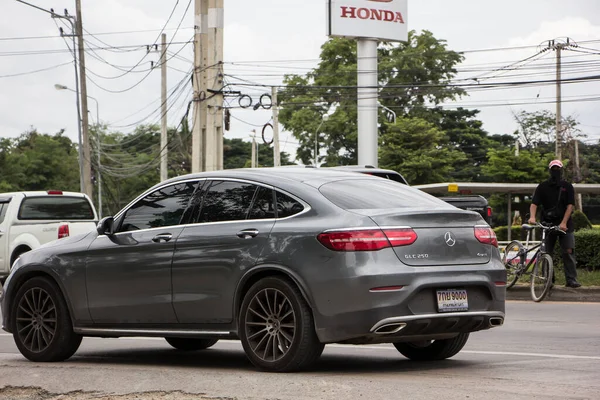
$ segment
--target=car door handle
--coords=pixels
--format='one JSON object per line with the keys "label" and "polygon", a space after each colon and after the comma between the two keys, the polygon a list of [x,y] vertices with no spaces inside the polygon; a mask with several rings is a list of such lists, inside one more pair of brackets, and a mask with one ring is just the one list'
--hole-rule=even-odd
{"label": "car door handle", "polygon": [[259,233],[260,232],[256,229],[245,229],[247,230],[243,230],[237,233],[237,236],[244,239],[250,239],[256,237]]}
{"label": "car door handle", "polygon": [[151,240],[154,242],[159,242],[163,241],[167,242],[171,240],[172,238],[172,234],[168,233],[163,233],[165,234],[160,234],[156,236]]}

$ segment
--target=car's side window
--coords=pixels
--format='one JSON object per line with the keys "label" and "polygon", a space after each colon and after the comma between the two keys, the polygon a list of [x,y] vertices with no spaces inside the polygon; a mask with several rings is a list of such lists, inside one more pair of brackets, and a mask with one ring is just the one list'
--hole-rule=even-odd
{"label": "car's side window", "polygon": [[304,206],[300,202],[285,194],[280,192],[276,192],[277,212],[277,218],[283,218],[291,216],[299,213],[304,210]]}
{"label": "car's side window", "polygon": [[245,220],[247,216],[256,191],[258,187],[252,184],[233,181],[213,181],[204,195],[200,212],[197,222],[201,223],[230,221]]}
{"label": "car's side window", "polygon": [[273,190],[265,187],[259,187],[253,203],[249,214],[247,219],[271,219],[276,217],[274,203],[275,203],[274,192]]}
{"label": "car's side window", "polygon": [[182,223],[182,218],[192,196],[198,184],[197,180],[188,182],[178,183],[164,187],[153,192],[141,199],[126,211],[119,232],[140,230],[161,227],[178,225]]}

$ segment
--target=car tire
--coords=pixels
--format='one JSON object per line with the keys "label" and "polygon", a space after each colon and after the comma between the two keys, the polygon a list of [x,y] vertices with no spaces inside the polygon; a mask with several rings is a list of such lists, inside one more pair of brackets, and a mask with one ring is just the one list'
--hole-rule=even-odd
{"label": "car tire", "polygon": [[433,361],[446,359],[452,357],[461,351],[465,345],[469,337],[469,333],[462,333],[455,337],[450,339],[437,340],[422,342],[402,342],[394,343],[395,348],[404,356],[415,361]]}
{"label": "car tire", "polygon": [[187,351],[194,351],[207,349],[211,347],[218,342],[218,339],[207,339],[189,338],[167,337],[164,339],[174,348],[178,350]]}
{"label": "car tire", "polygon": [[35,362],[54,362],[66,360],[76,352],[82,342],[82,336],[74,333],[70,314],[65,300],[62,293],[55,282],[45,277],[35,277],[25,282],[18,290],[13,302],[11,314],[11,326],[13,330],[13,337],[19,350],[24,357]]}
{"label": "car tire", "polygon": [[315,331],[312,311],[299,290],[295,285],[286,279],[277,277],[269,277],[256,282],[244,296],[239,315],[239,336],[246,354],[254,366],[261,370],[271,372],[288,372],[306,369],[320,357],[324,348],[324,344],[320,343]]}

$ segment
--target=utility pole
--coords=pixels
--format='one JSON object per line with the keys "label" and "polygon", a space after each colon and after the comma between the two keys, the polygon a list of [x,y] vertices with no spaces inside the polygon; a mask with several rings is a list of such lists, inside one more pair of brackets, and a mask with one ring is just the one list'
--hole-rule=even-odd
{"label": "utility pole", "polygon": [[561,111],[562,113],[561,94],[561,54],[562,46],[559,44],[556,48],[556,111],[556,146],[555,151],[557,159],[561,159],[561,151],[562,129],[562,118]]}
{"label": "utility pole", "polygon": [[279,129],[278,112],[277,87],[273,86],[272,89],[272,96],[271,94],[272,99],[271,104],[272,102],[273,118],[273,128],[274,160],[274,167],[278,167],[281,166],[280,155]]}
{"label": "utility pole", "polygon": [[562,112],[561,73],[561,62],[562,50],[570,48],[574,45],[573,41],[568,37],[565,42],[559,42],[557,39],[549,41],[548,48],[556,50],[556,138],[555,155],[557,159],[562,159],[562,152],[561,147],[563,139]]}
{"label": "utility pole", "polygon": [[208,0],[195,0],[194,47],[194,61],[193,84],[194,93],[193,97],[194,113],[192,132],[192,172],[200,172],[205,170],[205,155],[206,147],[205,138],[206,116],[206,105],[205,101],[206,97],[205,75],[206,71],[204,67],[206,63],[208,12]]}
{"label": "utility pole", "polygon": [[167,148],[168,144],[167,131],[167,59],[166,55],[167,51],[166,34],[162,32],[161,39],[161,56],[160,60],[161,64],[161,145],[160,181],[168,180],[168,152]]}
{"label": "utility pole", "polygon": [[223,84],[223,56],[224,0],[208,0],[208,32],[207,67],[207,104],[206,135],[206,171],[223,170],[223,96],[222,92]]}
{"label": "utility pole", "polygon": [[81,0],[76,0],[76,22],[75,26],[78,39],[79,65],[80,72],[79,76],[80,80],[81,92],[80,97],[82,113],[82,135],[83,157],[83,173],[84,193],[92,199],[91,168],[90,143],[89,140],[89,120],[87,111],[88,109],[85,61],[85,54],[82,23]]}
{"label": "utility pole", "polygon": [[[574,181],[578,183],[581,182],[580,160],[579,159],[578,141],[576,137],[574,141],[575,161],[575,177]],[[579,194],[576,194],[576,209],[583,211],[582,201],[582,197],[581,193],[577,193]]]}
{"label": "utility pole", "polygon": [[253,130],[253,135],[251,135],[252,139],[251,156],[251,168],[255,168],[256,166],[256,132],[257,131]]}

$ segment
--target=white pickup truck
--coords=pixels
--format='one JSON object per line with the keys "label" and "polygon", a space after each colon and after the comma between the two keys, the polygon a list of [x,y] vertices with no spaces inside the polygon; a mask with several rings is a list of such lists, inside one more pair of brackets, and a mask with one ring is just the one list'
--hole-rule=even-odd
{"label": "white pickup truck", "polygon": [[10,272],[11,266],[20,255],[49,242],[70,236],[95,230],[98,219],[96,211],[88,196],[81,193],[54,191],[0,193],[0,282],[3,282]]}

